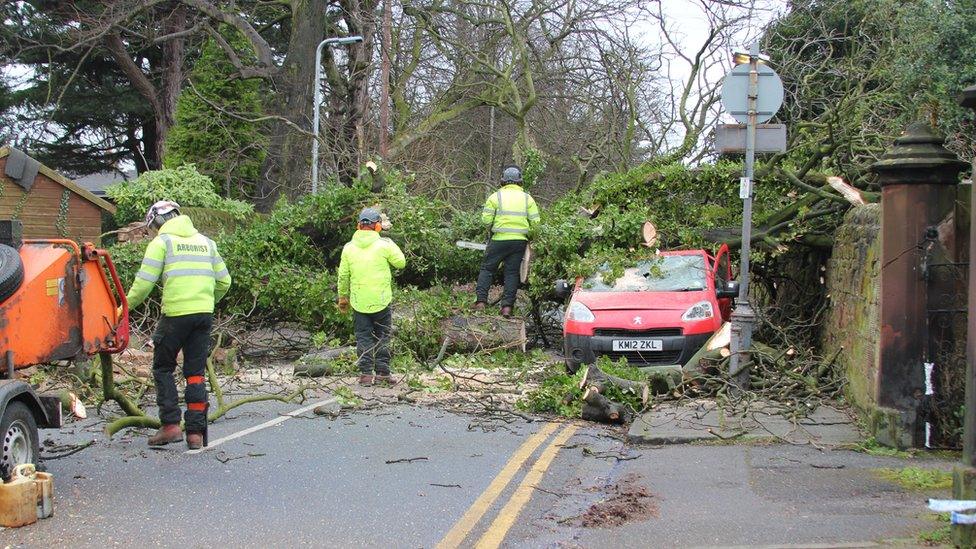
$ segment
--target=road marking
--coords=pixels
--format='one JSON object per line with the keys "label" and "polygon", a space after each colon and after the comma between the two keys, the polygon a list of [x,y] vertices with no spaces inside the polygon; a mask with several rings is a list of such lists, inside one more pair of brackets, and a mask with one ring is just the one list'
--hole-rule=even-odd
{"label": "road marking", "polygon": [[530,499],[534,489],[539,483],[563,444],[573,435],[578,428],[576,425],[567,425],[544,450],[506,504],[501,510],[496,518],[488,528],[476,545],[476,549],[495,549],[499,547],[519,514]]}
{"label": "road marking", "polygon": [[495,501],[501,493],[508,485],[524,463],[536,450],[560,425],[555,423],[548,423],[523,443],[515,452],[506,464],[485,490],[445,536],[437,546],[438,549],[443,549],[459,547],[470,532]]}
{"label": "road marking", "polygon": [[187,450],[185,454],[197,454],[230,441],[279,424],[305,413],[319,406],[333,403],[338,401],[335,397],[331,397],[324,400],[299,408],[269,421],[240,431],[232,434],[209,442],[208,446],[200,449]]}

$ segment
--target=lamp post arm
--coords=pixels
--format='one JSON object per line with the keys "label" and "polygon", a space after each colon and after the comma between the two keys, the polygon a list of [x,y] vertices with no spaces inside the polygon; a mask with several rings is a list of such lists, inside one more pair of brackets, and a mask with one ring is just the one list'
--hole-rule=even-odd
{"label": "lamp post arm", "polygon": [[362,36],[353,36],[337,38],[327,38],[321,41],[316,48],[315,61],[315,71],[313,109],[313,137],[311,167],[311,194],[316,194],[318,190],[318,168],[319,146],[320,114],[320,108],[322,100],[321,84],[322,74],[321,64],[323,48],[327,46],[351,44],[363,41]]}

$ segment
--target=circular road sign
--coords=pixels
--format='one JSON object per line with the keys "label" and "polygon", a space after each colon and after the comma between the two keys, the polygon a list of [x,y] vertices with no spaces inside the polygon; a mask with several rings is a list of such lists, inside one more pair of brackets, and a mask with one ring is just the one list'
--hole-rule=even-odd
{"label": "circular road sign", "polygon": [[[748,91],[750,67],[749,63],[735,66],[726,76],[721,91],[721,98],[724,108],[737,121],[742,124],[748,123]],[[773,69],[763,64],[757,65],[758,75],[757,103],[756,107],[757,113],[756,123],[764,123],[771,119],[782,105],[784,94],[783,86],[780,78]]]}

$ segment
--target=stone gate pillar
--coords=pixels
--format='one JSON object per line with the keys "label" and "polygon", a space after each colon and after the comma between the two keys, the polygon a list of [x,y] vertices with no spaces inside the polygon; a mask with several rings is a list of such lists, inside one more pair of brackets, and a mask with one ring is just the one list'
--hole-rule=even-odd
{"label": "stone gate pillar", "polygon": [[967,165],[943,146],[944,139],[925,123],[914,123],[906,131],[871,169],[878,177],[882,190],[882,222],[880,352],[876,401],[880,409],[871,422],[875,437],[883,444],[898,447],[920,446],[924,440],[922,423],[918,418],[917,410],[924,392],[924,357],[927,343],[926,326],[928,294],[923,272],[924,247],[933,240],[933,230],[954,211],[958,175]]}

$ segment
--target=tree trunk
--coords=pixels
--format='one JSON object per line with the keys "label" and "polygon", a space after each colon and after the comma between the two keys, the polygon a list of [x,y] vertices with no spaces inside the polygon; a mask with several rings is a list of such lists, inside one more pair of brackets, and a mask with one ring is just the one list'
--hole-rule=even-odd
{"label": "tree trunk", "polygon": [[[330,2],[326,0],[308,0],[295,3],[291,19],[291,34],[287,53],[282,67],[274,75],[270,86],[276,92],[269,94],[266,109],[269,114],[285,119],[311,131],[311,126],[314,90],[316,47],[323,38],[323,18]],[[311,139],[306,135],[300,133],[284,121],[277,121],[271,125],[270,147],[256,189],[255,205],[258,211],[269,212],[283,193],[293,197],[308,189],[310,178]]]}
{"label": "tree trunk", "polygon": [[387,158],[389,150],[390,98],[390,57],[392,45],[392,0],[384,0],[383,16],[382,54],[381,77],[380,116],[379,127],[379,142],[380,154],[383,159]]}
{"label": "tree trunk", "polygon": [[[342,46],[349,55],[348,64],[339,64],[331,48],[323,49],[323,81],[328,83],[323,102],[328,108],[320,115],[320,187],[328,178],[337,176],[347,185],[357,176],[361,155],[363,124],[369,101],[367,86],[374,38],[373,12],[379,0],[342,1],[341,26],[330,9],[332,2],[325,0],[308,0],[294,3],[290,41],[283,65],[272,78],[272,89],[266,109],[270,114],[289,121],[312,132],[316,48],[323,38],[361,34],[365,42],[351,46]],[[277,121],[272,126],[270,147],[257,188],[256,206],[259,211],[268,212],[282,194],[293,199],[307,193],[310,186],[310,159],[312,142],[310,136],[298,132],[285,121]]]}
{"label": "tree trunk", "polygon": [[448,348],[463,352],[472,352],[502,349],[518,349],[524,352],[527,340],[525,326],[522,320],[485,316],[454,316],[444,320],[444,332],[449,341]]}

